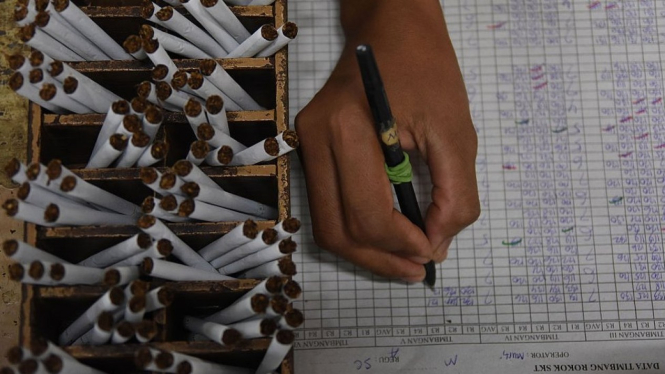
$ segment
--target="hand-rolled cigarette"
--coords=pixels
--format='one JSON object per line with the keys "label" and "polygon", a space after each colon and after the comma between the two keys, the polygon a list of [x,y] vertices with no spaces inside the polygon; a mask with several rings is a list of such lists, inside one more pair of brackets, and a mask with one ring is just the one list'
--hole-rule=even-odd
{"label": "hand-rolled cigarette", "polygon": [[182,187],[182,191],[188,196],[204,202],[245,213],[257,217],[266,218],[275,217],[277,214],[277,210],[264,204],[236,195],[230,193],[220,189],[216,189],[205,185],[201,185],[195,182],[187,182]]}
{"label": "hand-rolled cigarette", "polygon": [[64,92],[72,99],[90,108],[97,113],[106,113],[111,105],[111,102],[101,95],[98,96],[94,90],[85,86],[83,82],[79,82],[75,77],[67,77],[64,82],[63,85]]}
{"label": "hand-rolled cigarette", "polygon": [[157,278],[175,281],[215,281],[232,280],[235,279],[221,274],[198,269],[184,265],[157,259],[145,258],[141,266],[142,271],[146,274],[151,276]]}
{"label": "hand-rolled cigarette", "polygon": [[68,263],[69,262],[63,260],[56,256],[40,249],[34,247],[24,242],[13,239],[5,241],[2,246],[2,249],[6,256],[15,261],[23,263],[29,263],[35,261],[42,261]]}
{"label": "hand-rolled cigarette", "polygon": [[4,170],[7,177],[13,182],[17,184],[22,184],[28,182],[26,174],[27,167],[21,162],[16,158],[12,158],[5,166]]}
{"label": "hand-rolled cigarette", "polygon": [[160,309],[167,307],[172,303],[174,299],[174,295],[172,291],[167,287],[159,287],[149,292],[146,296],[146,314],[154,311]]}
{"label": "hand-rolled cigarette", "polygon": [[163,142],[159,140],[157,140],[145,150],[136,163],[138,167],[147,167],[153,165],[161,160],[165,157],[168,152],[168,144]]}
{"label": "hand-rolled cigarette", "polygon": [[231,165],[253,165],[262,162],[266,162],[274,159],[279,156],[280,149],[278,141],[274,138],[270,137],[234,155],[234,159],[232,160]]}
{"label": "hand-rolled cigarette", "polygon": [[112,265],[136,254],[141,253],[148,249],[152,244],[151,238],[148,234],[140,233],[95,254],[78,263],[78,265],[83,266],[102,268]]}
{"label": "hand-rolled cigarette", "polygon": [[155,106],[149,106],[146,110],[144,114],[143,123],[143,128],[145,132],[150,138],[152,140],[154,140],[159,129],[163,121],[163,114],[161,110]]}
{"label": "hand-rolled cigarette", "polygon": [[35,24],[52,37],[60,42],[78,55],[89,61],[98,61],[109,60],[109,58],[105,53],[83,36],[70,30],[56,19],[51,17],[47,12],[39,12],[35,19]]}
{"label": "hand-rolled cigarette", "polygon": [[66,355],[51,354],[42,361],[48,373],[57,374],[63,373],[92,374],[106,374],[101,371],[82,364],[80,363],[70,356]]}
{"label": "hand-rolled cigarette", "polygon": [[[141,127],[142,121],[140,115],[134,114],[126,114],[123,118],[121,123],[115,131],[119,134],[125,135],[128,137],[141,130],[143,128]],[[135,102],[140,103],[139,101],[132,100],[132,104],[130,106],[130,111],[133,112],[132,106]],[[138,104],[138,108],[141,108],[141,104]]]}
{"label": "hand-rolled cigarette", "polygon": [[69,175],[62,179],[60,186],[60,190],[64,192],[69,196],[83,200],[124,215],[133,216],[140,214],[140,207],[139,207],[84,180],[77,176]]}
{"label": "hand-rolled cigarette", "polygon": [[274,336],[270,344],[264,357],[256,371],[256,374],[266,374],[271,373],[279,367],[291,348],[295,339],[294,333],[290,330],[279,330]]}
{"label": "hand-rolled cigarette", "polygon": [[298,28],[296,24],[292,22],[287,22],[277,30],[278,35],[276,39],[267,47],[259,52],[255,57],[270,57],[283,48],[294,39],[296,38],[298,32]]}
{"label": "hand-rolled cigarette", "polygon": [[141,38],[137,35],[129,35],[125,40],[122,45],[124,51],[130,55],[133,59],[138,60],[143,60],[149,57],[146,52],[143,48],[143,43]]}
{"label": "hand-rolled cigarette", "polygon": [[158,333],[158,327],[156,322],[154,321],[143,320],[135,326],[135,335],[137,340],[141,343],[146,343],[152,340]]}
{"label": "hand-rolled cigarette", "polygon": [[206,141],[213,147],[229,146],[234,154],[236,154],[248,148],[243,144],[234,139],[229,135],[220,130],[216,129],[211,125],[207,123],[201,123],[196,130],[196,132],[198,139]]}
{"label": "hand-rolled cigarette", "polygon": [[19,199],[29,204],[44,208],[53,203],[57,204],[59,206],[70,206],[76,208],[90,208],[91,206],[69,199],[53,192],[53,190],[49,190],[41,187],[35,183],[25,182],[18,189],[16,194]]}
{"label": "hand-rolled cigarette", "polygon": [[277,39],[278,33],[274,26],[266,24],[262,26],[241,44],[226,56],[228,58],[253,57],[261,51],[271,45],[271,43]]}
{"label": "hand-rolled cigarette", "polygon": [[62,83],[68,77],[74,77],[90,91],[94,93],[97,96],[104,97],[109,102],[114,102],[122,99],[117,95],[102,86],[90,78],[81,73],[60,61],[51,61],[48,65],[48,71],[53,78]]}
{"label": "hand-rolled cigarette", "polygon": [[[28,166],[28,178],[31,182],[42,188],[48,189],[49,191],[59,195],[68,200],[78,203],[75,207],[81,206],[103,211],[112,211],[103,207],[71,195],[61,189],[61,185],[65,177],[70,176],[77,179],[75,174],[62,165],[61,159],[53,159],[49,162],[48,167],[35,163]],[[50,202],[58,204],[57,199]],[[64,206],[72,205],[70,202]],[[33,179],[33,175],[38,177]]]}
{"label": "hand-rolled cigarette", "polygon": [[134,336],[135,332],[134,328],[132,324],[126,321],[121,321],[114,327],[111,339],[111,344],[121,344],[125,343],[129,340]]}
{"label": "hand-rolled cigarette", "polygon": [[[203,27],[217,42],[227,53],[236,48],[239,44],[224,28],[217,23],[210,13],[209,13],[204,9],[199,0],[180,0],[181,3],[185,8]],[[226,52],[224,55],[216,56],[214,57],[226,57]]]}
{"label": "hand-rolled cigarette", "polygon": [[112,164],[127,148],[129,140],[127,136],[123,134],[114,134],[109,137],[107,142],[103,143],[100,147],[91,157],[86,166],[86,168],[105,168]]}
{"label": "hand-rolled cigarette", "polygon": [[292,130],[287,130],[280,133],[276,138],[279,145],[279,152],[278,156],[281,156],[295,149],[299,146],[299,139],[296,132]]}
{"label": "hand-rolled cigarette", "polygon": [[187,87],[192,90],[193,93],[200,97],[204,99],[214,95],[218,96],[222,96],[227,103],[227,107],[231,110],[236,110],[234,111],[242,110],[242,108],[231,100],[227,95],[209,81],[203,77],[201,73],[197,72],[193,72],[189,74],[187,82]]}
{"label": "hand-rolled cigarette", "polygon": [[189,75],[186,71],[182,70],[178,70],[173,73],[173,77],[170,82],[173,89],[180,91],[193,95],[197,95],[187,84],[188,78],[189,80]]}
{"label": "hand-rolled cigarette", "polygon": [[252,317],[265,314],[266,311],[269,304],[269,299],[266,295],[260,294],[256,294],[250,297],[243,297],[224,309],[209,316],[204,319],[205,321],[218,323],[226,325]]}
{"label": "hand-rolled cigarette", "polygon": [[149,103],[144,99],[140,97],[134,97],[130,102],[130,113],[137,116],[139,120],[143,120],[145,110],[149,107]]}
{"label": "hand-rolled cigarette", "polygon": [[[113,59],[118,60],[128,60],[132,57],[124,51],[121,46],[116,43],[110,36],[86,15],[74,4],[68,0],[55,0],[53,2],[55,9],[66,21],[89,39],[95,45],[102,50]],[[57,57],[52,55],[56,59]]]}
{"label": "hand-rolled cigarette", "polygon": [[97,284],[102,282],[104,277],[104,270],[102,269],[81,266],[63,263],[51,263],[42,261],[45,267],[49,267],[49,277],[53,282],[53,284],[64,285],[76,285],[80,284],[87,285]]}
{"label": "hand-rolled cigarette", "polygon": [[214,205],[199,201],[190,198],[181,203],[178,209],[178,215],[181,217],[188,217],[192,219],[209,222],[230,221],[242,221],[250,218],[248,215]]}
{"label": "hand-rolled cigarette", "polygon": [[251,254],[255,253],[272,245],[277,242],[277,232],[272,229],[267,229],[260,232],[254,240],[235,248],[227,253],[215,259],[210,262],[213,267],[218,268],[225,266]]}
{"label": "hand-rolled cigarette", "polygon": [[26,176],[28,181],[41,187],[46,188],[51,180],[48,173],[48,168],[43,165],[36,162],[29,165],[26,171]]}
{"label": "hand-rolled cigarette", "polygon": [[302,292],[302,288],[300,286],[296,281],[292,280],[288,280],[284,285],[283,289],[282,290],[282,295],[284,296],[291,302],[297,299],[301,296]]}
{"label": "hand-rolled cigarette", "polygon": [[210,95],[206,100],[206,110],[208,121],[210,124],[218,130],[228,135],[230,135],[227,116],[226,111],[225,103],[222,97],[217,95]]}
{"label": "hand-rolled cigarette", "polygon": [[206,336],[207,338],[224,346],[232,346],[242,339],[242,335],[235,329],[217,323],[205,321],[191,316],[185,316],[183,324],[186,329],[192,332]]}
{"label": "hand-rolled cigarette", "polygon": [[213,150],[207,155],[205,160],[208,165],[213,166],[226,166],[232,161],[233,157],[233,151],[231,147],[224,145]]}
{"label": "hand-rolled cigarette", "polygon": [[31,53],[29,58],[30,64],[33,68],[38,68],[44,70],[48,70],[51,64],[55,62],[51,57],[45,54],[38,50],[33,50]]}
{"label": "hand-rolled cigarette", "polygon": [[244,295],[242,297],[250,297],[258,293],[264,294],[268,296],[274,296],[282,293],[282,289],[283,287],[282,282],[282,278],[278,276],[274,276],[267,278],[262,281]]}
{"label": "hand-rolled cigarette", "polygon": [[200,0],[203,7],[215,20],[219,24],[239,43],[241,43],[250,37],[250,33],[242,24],[236,16],[223,1],[215,0]]}
{"label": "hand-rolled cigarette", "polygon": [[156,39],[142,39],[142,46],[146,53],[148,57],[153,63],[155,65],[164,65],[168,67],[170,73],[177,71],[177,68],[172,59],[168,55],[166,51]]}
{"label": "hand-rolled cigarette", "polygon": [[[203,60],[200,65],[200,71],[206,78],[208,80],[229,97],[232,101],[238,105],[244,110],[263,110],[265,109],[256,102],[217,62],[217,61],[209,59],[210,60]],[[227,110],[235,110],[230,107],[227,101]]]}
{"label": "hand-rolled cigarette", "polygon": [[112,333],[114,321],[113,313],[109,312],[102,312],[98,317],[92,329],[87,332],[77,339],[72,345],[92,345],[90,346],[102,345],[110,340]]}
{"label": "hand-rolled cigarette", "polygon": [[244,244],[248,243],[257,237],[259,231],[255,222],[251,220],[247,220],[241,223],[220,238],[214,241],[199,251],[199,253],[206,261],[210,261]]}
{"label": "hand-rolled cigarette", "polygon": [[279,240],[287,238],[297,233],[301,226],[301,222],[297,218],[293,217],[289,217],[284,220],[276,224],[273,228],[277,232]]}
{"label": "hand-rolled cigarette", "polygon": [[147,215],[143,215],[138,221],[138,225],[141,230],[147,233],[156,239],[169,239],[174,248],[172,252],[174,256],[181,260],[185,264],[197,269],[217,275],[218,274],[210,264],[206,261],[196,252],[184,242],[165,225],[153,216]]}
{"label": "hand-rolled cigarette", "polygon": [[125,300],[125,295],[121,287],[114,287],[108,291],[94,303],[59,335],[59,345],[69,345],[80,336],[92,327],[98,316],[103,312],[113,312],[119,308]]}
{"label": "hand-rolled cigarette", "polygon": [[296,264],[288,257],[283,257],[278,260],[272,261],[246,271],[238,275],[238,278],[242,279],[263,278],[274,276],[292,276],[296,274]]}
{"label": "hand-rolled cigarette", "polygon": [[59,226],[66,225],[130,225],[134,223],[135,217],[116,213],[99,211],[87,208],[75,208],[71,206],[66,206],[60,207],[55,204],[51,204],[44,210],[44,219],[53,225]]}
{"label": "hand-rolled cigarette", "polygon": [[128,143],[126,148],[119,158],[116,167],[120,168],[133,166],[143,153],[144,153],[151,141],[151,137],[142,131],[140,131],[133,134]]}
{"label": "hand-rolled cigarette", "polygon": [[75,113],[80,114],[90,113],[94,112],[93,110],[81,103],[67,96],[63,89],[59,89],[54,84],[48,83],[43,83],[39,92],[40,98],[45,101],[68,110]]}
{"label": "hand-rolled cigarette", "polygon": [[19,373],[24,374],[47,374],[49,373],[43,363],[34,359],[28,359],[23,361],[19,364],[17,368]]}
{"label": "hand-rolled cigarette", "polygon": [[[177,216],[177,212],[172,213],[163,209],[160,205],[163,199],[158,199],[151,196],[147,196],[144,200],[141,206],[143,214],[148,214],[154,216],[159,219],[165,220],[171,222],[187,222],[191,220],[186,217],[181,217]],[[173,194],[168,196],[174,196]],[[177,210],[177,203],[176,208]]]}
{"label": "hand-rolled cigarette", "polygon": [[304,321],[304,317],[301,311],[297,309],[292,308],[287,311],[279,321],[278,324],[280,329],[294,330],[301,326]]}
{"label": "hand-rolled cigarette", "polygon": [[162,189],[159,185],[160,180],[162,175],[157,169],[149,167],[145,167],[140,169],[139,176],[142,182],[151,189],[156,192],[162,195],[166,195],[170,193]]}
{"label": "hand-rolled cigarette", "polygon": [[30,62],[27,58],[20,54],[16,54],[12,55],[7,55],[6,58],[8,64],[11,69],[22,74],[27,75],[33,68],[30,63]]}
{"label": "hand-rolled cigarette", "polygon": [[157,105],[161,105],[161,102],[157,99],[156,88],[155,84],[149,81],[142,81],[137,87],[137,96],[153,104]]}
{"label": "hand-rolled cigarette", "polygon": [[137,266],[124,266],[119,264],[117,265],[113,265],[113,268],[111,268],[104,270],[103,280],[103,284],[109,286],[119,286],[126,285],[135,280],[139,278],[140,272]]}
{"label": "hand-rolled cigarette", "polygon": [[143,39],[155,39],[163,46],[166,51],[178,54],[184,57],[194,59],[200,59],[211,58],[211,56],[189,42],[171,34],[167,33],[145,24],[141,26],[140,34]]}
{"label": "hand-rolled cigarette", "polygon": [[32,84],[36,87],[40,88],[43,83],[50,83],[55,85],[58,89],[62,89],[62,85],[50,76],[49,75],[45,75],[42,69],[37,68],[32,70],[28,73],[28,77],[31,84]]}
{"label": "hand-rolled cigarette", "polygon": [[184,112],[187,119],[191,127],[195,134],[198,128],[201,124],[206,122],[206,115],[201,104],[198,100],[194,99],[189,99],[186,103],[184,107]]}
{"label": "hand-rolled cigarette", "polygon": [[118,128],[123,122],[126,115],[130,114],[130,103],[124,100],[120,100],[112,103],[108,110],[93,148],[93,154],[97,151],[102,144],[108,140],[110,136],[114,134]]}
{"label": "hand-rolled cigarette", "polygon": [[30,84],[29,83],[20,72],[13,73],[9,80],[9,85],[12,90],[18,94],[36,103],[42,107],[56,114],[63,114],[68,112],[68,110],[48,101],[41,99],[38,88]]}
{"label": "hand-rolled cigarette", "polygon": [[190,147],[190,151],[185,159],[195,165],[199,165],[203,163],[209,152],[209,146],[207,142],[198,140],[192,143]]}
{"label": "hand-rolled cigarette", "polygon": [[34,358],[29,349],[25,348],[21,346],[11,346],[6,352],[5,357],[10,365],[18,365],[21,361],[29,359]]}
{"label": "hand-rolled cigarette", "polygon": [[181,188],[186,182],[181,179],[172,171],[168,170],[162,174],[159,182],[159,186],[161,190],[165,191],[169,194],[185,195],[181,190]]}
{"label": "hand-rolled cigarette", "polygon": [[172,169],[180,178],[187,182],[195,181],[202,185],[206,185],[213,188],[219,188],[219,186],[204,172],[197,166],[186,160],[179,160],[174,165]]}
{"label": "hand-rolled cigarette", "polygon": [[55,226],[44,219],[44,215],[45,209],[22,202],[16,199],[7,199],[2,206],[8,216],[34,224],[44,226]]}
{"label": "hand-rolled cigarette", "polygon": [[134,362],[137,367],[145,371],[157,371],[158,369],[154,360],[159,353],[156,349],[152,349],[145,346],[137,348],[135,355]]}
{"label": "hand-rolled cigarette", "polygon": [[171,88],[170,84],[164,81],[161,81],[156,83],[156,93],[158,98],[160,102],[164,104],[165,109],[178,112],[183,110],[188,100],[192,99],[194,97],[184,92],[175,91]]}
{"label": "hand-rolled cigarette", "polygon": [[163,197],[159,203],[160,208],[165,211],[177,215],[178,211],[178,207],[181,203],[187,199],[186,197],[178,195],[168,195]]}
{"label": "hand-rolled cigarette", "polygon": [[295,252],[297,244],[288,238],[280,241],[264,249],[238,260],[235,262],[220,268],[217,270],[222,274],[232,274],[270,262]]}
{"label": "hand-rolled cigarette", "polygon": [[[158,11],[153,15],[163,26],[177,33],[209,55],[216,57],[222,57],[226,55],[226,51],[209,35],[184,16],[169,6],[165,6]],[[145,13],[149,10],[150,5],[146,5],[147,9]]]}
{"label": "hand-rolled cigarette", "polygon": [[174,72],[171,72],[167,66],[162,64],[157,64],[151,71],[151,77],[153,81],[157,83],[162,82],[170,82],[171,79]]}
{"label": "hand-rolled cigarette", "polygon": [[253,339],[265,337],[272,335],[276,331],[277,327],[277,323],[272,319],[266,318],[264,319],[258,319],[245,321],[232,324],[227,326],[236,330],[241,334],[243,339]]}
{"label": "hand-rolled cigarette", "polygon": [[20,28],[19,33],[19,38],[26,44],[47,54],[55,59],[67,61],[84,61],[85,59],[74,52],[40,29],[36,28],[35,24],[30,24]]}
{"label": "hand-rolled cigarette", "polygon": [[18,5],[14,10],[14,20],[17,25],[21,27],[29,24],[34,21],[37,14],[36,10],[32,7],[28,7],[23,5]]}
{"label": "hand-rolled cigarette", "polygon": [[131,323],[135,324],[141,322],[145,313],[146,307],[146,295],[140,296],[134,296],[127,304],[125,310],[124,316],[125,320]]}
{"label": "hand-rolled cigarette", "polygon": [[153,244],[149,249],[144,252],[138,253],[134,255],[115,264],[115,266],[119,266],[140,265],[146,257],[161,259],[167,257],[172,253],[173,249],[171,242],[167,239],[161,239],[153,243]]}
{"label": "hand-rolled cigarette", "polygon": [[60,357],[74,359],[61,348],[55,344],[43,338],[39,337],[34,337],[36,338],[31,339],[29,347],[32,357],[41,360],[45,359],[52,354],[60,355]]}
{"label": "hand-rolled cigarette", "polygon": [[14,263],[9,265],[8,270],[10,280],[26,284],[45,285],[53,285],[54,283],[49,277],[45,277],[45,269],[44,264],[40,261],[34,261],[30,264]]}

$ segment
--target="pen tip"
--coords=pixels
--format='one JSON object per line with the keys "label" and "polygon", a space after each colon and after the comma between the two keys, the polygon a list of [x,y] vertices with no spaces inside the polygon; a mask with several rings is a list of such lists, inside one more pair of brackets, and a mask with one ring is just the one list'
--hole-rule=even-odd
{"label": "pen tip", "polygon": [[435,262],[431,261],[424,265],[425,266],[426,274],[424,281],[424,283],[428,285],[429,287],[433,287],[435,285],[436,281],[436,271]]}

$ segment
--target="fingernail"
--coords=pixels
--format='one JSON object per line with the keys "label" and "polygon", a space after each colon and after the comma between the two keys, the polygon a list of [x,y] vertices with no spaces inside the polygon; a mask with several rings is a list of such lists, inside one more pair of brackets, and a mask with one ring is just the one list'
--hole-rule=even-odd
{"label": "fingernail", "polygon": [[424,279],[424,274],[423,276],[418,276],[402,278],[404,279],[402,280],[408,283],[418,283],[423,281]]}
{"label": "fingernail", "polygon": [[429,262],[431,260],[429,259],[424,257],[414,256],[409,258],[410,261],[421,264],[425,264]]}

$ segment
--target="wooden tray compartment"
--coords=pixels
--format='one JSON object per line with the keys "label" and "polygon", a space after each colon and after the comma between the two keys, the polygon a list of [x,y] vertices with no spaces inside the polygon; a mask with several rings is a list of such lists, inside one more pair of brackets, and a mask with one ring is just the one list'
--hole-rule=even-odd
{"label": "wooden tray compartment", "polygon": [[[104,116],[100,114],[70,115],[55,115],[31,103],[29,111],[29,139],[28,162],[48,163],[53,158],[60,158],[65,165],[84,179],[137,204],[153,193],[139,181],[139,168],[105,169],[83,169],[99,131]],[[269,339],[245,341],[231,350],[210,342],[186,342],[184,332],[180,324],[184,313],[200,313],[212,307],[228,305],[254,286],[258,280],[241,280],[224,282],[167,282],[174,290],[176,297],[174,304],[153,316],[164,328],[152,346],[198,356],[215,362],[256,368],[269,343]],[[268,136],[273,136],[288,128],[287,51],[280,51],[275,57],[259,58],[218,59],[222,66],[267,110],[230,112],[228,116],[231,132],[240,142],[250,145]],[[24,285],[20,337],[20,344],[28,345],[33,338],[42,337],[55,340],[66,324],[107,290],[101,286],[43,287]],[[230,192],[253,199],[278,208],[278,221],[289,216],[289,157],[281,157],[265,164],[240,167],[201,167],[209,176]],[[26,228],[26,241],[73,262],[79,261],[139,232],[135,226],[91,226],[46,228],[28,224]],[[117,41],[122,42],[128,35],[137,33],[141,24],[148,23],[140,17],[141,0],[74,0],[76,4]],[[128,100],[135,96],[136,85],[145,80],[150,80],[151,63],[146,61],[71,62],[73,67]],[[135,352],[139,344],[95,346],[93,347],[66,347],[67,351],[83,362],[111,373],[138,373],[133,362]],[[156,166],[161,172],[186,155],[190,144],[195,137],[183,114],[164,111],[165,118],[158,137],[170,144],[170,151],[166,159]],[[238,222],[216,222],[212,223],[168,223],[169,227],[194,249],[199,249],[232,229]],[[278,0],[271,6],[231,7],[251,32],[268,23],[279,27],[286,20],[286,0]],[[197,70],[200,61],[173,56],[176,66],[186,70]],[[292,373],[292,355],[282,365],[282,373]],[[258,222],[261,229],[274,225],[276,220]],[[151,289],[165,283],[158,280],[151,280]]]}

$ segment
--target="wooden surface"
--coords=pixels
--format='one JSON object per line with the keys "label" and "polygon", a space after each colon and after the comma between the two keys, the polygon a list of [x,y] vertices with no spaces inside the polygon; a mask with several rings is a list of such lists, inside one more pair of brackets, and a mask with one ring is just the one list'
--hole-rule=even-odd
{"label": "wooden surface", "polygon": [[[11,71],[8,67],[4,55],[19,52],[23,47],[16,41],[14,23],[9,19],[13,14],[14,1],[2,1],[0,5],[0,49],[3,53],[0,58],[0,165],[4,166],[11,157],[25,158],[27,147],[27,101],[14,94],[6,85]],[[6,272],[8,261],[3,253],[0,258],[0,367],[7,365],[4,354],[7,347],[17,344],[18,340],[18,324],[21,299],[21,292],[19,283],[10,281]],[[0,214],[0,240],[4,241],[10,238],[23,238],[23,224],[7,218],[4,214]],[[3,202],[12,194],[10,181],[1,172],[0,179],[0,198]]]}

